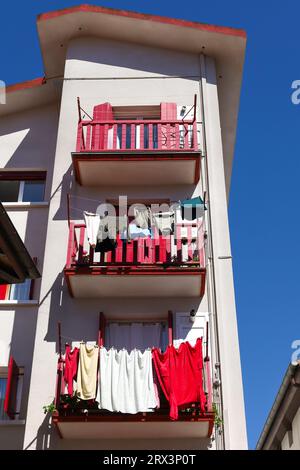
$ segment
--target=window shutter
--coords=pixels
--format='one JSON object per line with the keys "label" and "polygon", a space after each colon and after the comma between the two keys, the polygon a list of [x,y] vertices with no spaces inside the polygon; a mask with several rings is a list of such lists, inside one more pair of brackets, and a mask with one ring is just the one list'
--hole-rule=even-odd
{"label": "window shutter", "polygon": [[208,320],[208,314],[203,312],[197,312],[194,322],[191,322],[189,312],[184,312],[180,313],[175,313],[175,336],[174,343],[177,348],[180,344],[180,343],[184,341],[188,341],[192,344],[195,344],[197,338],[202,337],[203,339],[203,344],[206,344],[206,323]]}
{"label": "window shutter", "polygon": [[113,120],[113,112],[112,107],[110,103],[106,102],[95,106],[93,109],[93,120]]}
{"label": "window shutter", "polygon": [[[161,149],[175,148],[176,146],[175,125],[171,125],[168,132],[168,127],[166,124],[162,124],[161,129]],[[161,113],[161,121],[167,121],[171,122],[177,120],[177,103],[160,103]]]}
{"label": "window shutter", "polygon": [[1,285],[0,286],[0,300],[5,300],[7,299],[8,291],[8,286],[9,288],[8,284],[3,284]]}
{"label": "window shutter", "polygon": [[[109,121],[114,119],[112,107],[110,103],[106,102],[95,106],[93,109],[93,120],[97,121]],[[95,125],[93,126],[92,141],[92,150],[99,150],[107,148],[107,144],[105,141],[104,128],[103,124],[102,126]],[[108,136],[106,136],[107,141]]]}
{"label": "window shutter", "polygon": [[161,110],[161,120],[166,120],[173,121],[177,120],[177,104],[175,103],[162,103],[160,104]]}
{"label": "window shutter", "polygon": [[19,368],[16,363],[12,356],[11,356],[9,361],[8,370],[7,382],[6,389],[4,404],[4,412],[8,415],[10,419],[15,419],[16,412],[17,398],[17,392],[19,372]]}

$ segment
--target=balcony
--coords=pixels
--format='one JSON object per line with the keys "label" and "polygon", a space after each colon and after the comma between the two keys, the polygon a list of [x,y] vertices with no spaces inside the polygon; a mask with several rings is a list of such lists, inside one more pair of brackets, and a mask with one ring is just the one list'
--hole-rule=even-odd
{"label": "balcony", "polygon": [[75,176],[78,183],[85,186],[114,185],[153,185],[196,184],[199,180],[201,153],[199,149],[197,124],[196,120],[83,120],[79,119],[78,127],[76,151],[72,153]]}
{"label": "balcony", "polygon": [[61,438],[68,439],[164,439],[168,438],[173,439],[194,439],[209,438],[212,433],[214,422],[214,414],[212,411],[198,414],[196,410],[190,414],[181,413],[177,422],[169,420],[169,414],[167,409],[149,413],[140,413],[136,415],[116,413],[102,412],[95,410],[91,410],[79,413],[69,410],[61,410],[54,413],[52,420]]}
{"label": "balcony", "polygon": [[[99,408],[95,400],[84,401],[64,394],[65,390],[63,382],[65,360],[61,350],[61,327],[60,322],[58,327],[59,335],[59,356],[58,361],[55,400],[55,410],[52,416],[52,421],[56,428],[60,437],[64,439],[154,439],[159,440],[170,439],[209,439],[213,431],[215,416],[212,403],[213,398],[210,360],[208,353],[208,323],[206,327],[206,334],[203,345],[203,387],[205,391],[206,399],[205,411],[201,411],[198,403],[191,403],[179,409],[178,420],[172,421],[169,416],[170,406],[160,387],[158,388],[160,407],[152,412],[142,412],[134,414],[107,411]],[[106,320],[102,312],[100,313],[98,339],[98,346],[105,345],[105,336]],[[174,336],[173,327],[172,312],[168,313],[168,336],[169,344],[173,343]]]}
{"label": "balcony", "polygon": [[176,224],[174,235],[163,236],[157,235],[152,238],[141,238],[129,241],[121,240],[118,234],[117,239],[117,246],[114,251],[107,253],[95,253],[88,243],[85,224],[70,223],[67,260],[64,272],[70,295],[77,298],[126,297],[202,297],[205,289],[205,268],[204,235],[202,226],[198,222],[186,224]]}

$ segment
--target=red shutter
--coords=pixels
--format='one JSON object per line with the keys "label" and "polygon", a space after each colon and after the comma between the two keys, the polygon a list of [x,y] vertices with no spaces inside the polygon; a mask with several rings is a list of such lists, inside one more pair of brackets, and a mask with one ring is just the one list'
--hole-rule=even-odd
{"label": "red shutter", "polygon": [[96,105],[93,109],[93,120],[113,120],[113,112],[112,107],[110,103],[107,102],[102,104]]}
{"label": "red shutter", "polygon": [[19,368],[11,355],[9,362],[8,369],[8,373],[5,397],[4,402],[4,411],[11,419],[15,419],[16,412],[18,379],[19,373]]}
{"label": "red shutter", "polygon": [[7,284],[3,284],[1,285],[0,286],[0,300],[6,300],[8,291],[8,286]]}
{"label": "red shutter", "polygon": [[[95,106],[93,109],[93,120],[98,121],[109,121],[113,120],[113,112],[112,107],[110,103],[106,102]],[[105,144],[104,125],[93,125],[92,142],[92,150],[98,150],[105,149]]]}
{"label": "red shutter", "polygon": [[[165,123],[161,127],[161,149],[168,149],[176,147],[175,125],[168,127]],[[167,121],[171,122],[177,120],[177,103],[160,103],[161,113],[161,121]]]}
{"label": "red shutter", "polygon": [[161,112],[161,120],[173,121],[177,120],[177,104],[175,103],[162,103],[160,104]]}

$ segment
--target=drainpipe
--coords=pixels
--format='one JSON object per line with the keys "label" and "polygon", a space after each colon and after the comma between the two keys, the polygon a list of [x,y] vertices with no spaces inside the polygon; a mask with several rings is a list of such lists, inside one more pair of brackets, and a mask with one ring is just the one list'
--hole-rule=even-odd
{"label": "drainpipe", "polygon": [[[213,385],[213,393],[214,401],[217,405],[218,412],[223,423],[223,411],[222,388],[219,346],[218,329],[217,310],[216,293],[215,272],[213,248],[212,237],[212,230],[210,212],[210,196],[208,170],[206,162],[207,154],[206,139],[205,120],[204,97],[204,83],[206,74],[205,71],[205,56],[201,53],[199,58],[200,66],[200,78],[199,83],[200,105],[202,120],[203,146],[201,165],[201,170],[202,186],[206,191],[207,211],[205,211],[206,216],[207,234],[206,252],[207,266],[207,280],[208,306],[210,318],[210,330],[212,353],[212,363],[213,373],[212,377]],[[219,432],[215,429],[215,441],[217,450],[225,450],[224,433],[224,428],[222,424]]]}

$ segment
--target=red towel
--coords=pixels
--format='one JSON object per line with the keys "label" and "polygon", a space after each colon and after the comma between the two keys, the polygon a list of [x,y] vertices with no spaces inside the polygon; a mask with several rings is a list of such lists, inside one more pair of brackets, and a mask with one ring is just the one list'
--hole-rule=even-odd
{"label": "red towel", "polygon": [[71,348],[70,345],[66,345],[65,354],[65,359],[64,378],[66,385],[67,383],[68,390],[68,394],[73,395],[73,379],[75,379],[77,375],[78,366],[79,354],[79,350],[76,346],[71,352]]}
{"label": "red towel", "polygon": [[181,343],[177,350],[173,345],[167,347],[167,350],[163,353],[157,348],[153,349],[152,355],[157,375],[162,389],[166,397],[170,404],[170,418],[174,420],[178,420],[178,407],[194,403],[199,403],[201,411],[205,410],[206,397],[203,388],[202,367],[203,369],[202,344],[202,339],[198,338],[194,347],[188,342]]}

